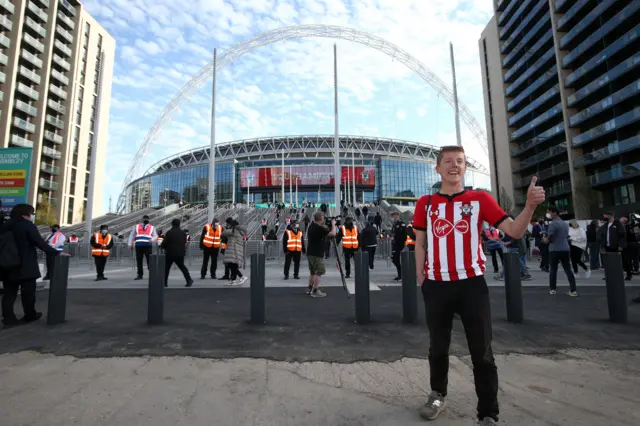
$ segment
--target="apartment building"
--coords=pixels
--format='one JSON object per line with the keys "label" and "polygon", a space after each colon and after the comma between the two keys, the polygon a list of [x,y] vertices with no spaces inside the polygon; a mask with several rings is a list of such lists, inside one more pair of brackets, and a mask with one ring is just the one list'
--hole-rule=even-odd
{"label": "apartment building", "polygon": [[[29,181],[28,200],[42,211],[50,209],[59,224],[70,224],[83,220],[89,189],[92,149],[97,151],[94,181],[98,191],[103,186],[115,44],[115,40],[88,14],[79,0],[0,0],[0,148],[33,148],[33,159]],[[93,200],[94,213],[102,211],[102,197],[98,196]]]}
{"label": "apartment building", "polygon": [[556,205],[570,217],[585,219],[597,217],[607,210],[622,214],[640,210],[640,9],[639,0],[494,0],[495,14],[483,32],[479,43],[491,168],[492,187],[501,204],[517,210],[524,205],[527,188],[533,175],[537,175],[540,183],[546,188],[549,202]]}

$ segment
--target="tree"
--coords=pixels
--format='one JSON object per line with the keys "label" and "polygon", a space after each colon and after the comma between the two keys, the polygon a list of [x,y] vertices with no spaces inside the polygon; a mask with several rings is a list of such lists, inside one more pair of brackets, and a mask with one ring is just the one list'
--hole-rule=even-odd
{"label": "tree", "polygon": [[53,206],[46,200],[36,204],[35,221],[35,225],[51,225],[56,224],[57,218]]}

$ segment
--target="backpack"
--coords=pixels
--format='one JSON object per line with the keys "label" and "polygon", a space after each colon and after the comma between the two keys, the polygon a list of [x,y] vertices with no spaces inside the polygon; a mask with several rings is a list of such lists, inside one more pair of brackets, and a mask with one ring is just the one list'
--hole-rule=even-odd
{"label": "backpack", "polygon": [[9,270],[17,268],[21,265],[21,261],[14,234],[11,230],[0,234],[0,269]]}

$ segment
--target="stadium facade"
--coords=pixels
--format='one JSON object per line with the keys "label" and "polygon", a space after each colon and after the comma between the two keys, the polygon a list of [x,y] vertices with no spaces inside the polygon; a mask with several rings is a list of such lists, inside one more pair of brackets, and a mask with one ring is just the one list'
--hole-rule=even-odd
{"label": "stadium facade", "polygon": [[[260,204],[279,202],[291,203],[307,201],[332,203],[334,199],[334,137],[322,135],[271,137],[235,141],[216,145],[216,203],[249,202]],[[353,188],[355,179],[355,199],[358,203],[384,200],[396,204],[412,205],[421,195],[437,191],[439,178],[435,171],[438,147],[407,141],[361,136],[340,136],[341,185],[342,199],[347,199],[345,191],[348,186],[349,200],[353,203]],[[176,154],[162,160],[147,170],[142,177],[132,182],[126,189],[126,210],[130,212],[150,207],[159,208],[182,202],[194,204],[208,202],[209,146]],[[467,157],[466,187],[490,189],[490,177],[487,168]]]}

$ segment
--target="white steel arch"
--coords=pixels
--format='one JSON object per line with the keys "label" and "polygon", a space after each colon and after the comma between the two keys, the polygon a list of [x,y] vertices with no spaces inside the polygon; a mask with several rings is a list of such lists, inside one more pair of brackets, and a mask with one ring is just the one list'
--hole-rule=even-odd
{"label": "white steel arch", "polygon": [[[217,58],[216,72],[231,64],[250,51],[276,42],[301,38],[317,37],[347,40],[373,48],[384,53],[400,62],[413,71],[435,90],[448,103],[454,107],[454,96],[451,88],[425,65],[413,56],[401,48],[375,35],[347,27],[324,25],[296,25],[265,32],[243,42],[239,43],[224,51]],[[183,86],[167,105],[154,125],[146,135],[131,164],[123,183],[116,211],[121,211],[125,206],[125,194],[126,188],[138,173],[144,159],[149,152],[151,146],[182,104],[190,99],[213,75],[213,60],[201,69],[199,73]],[[476,142],[480,145],[484,152],[488,156],[487,142],[484,131],[469,109],[464,103],[459,101],[459,107],[460,117],[471,132]]]}

